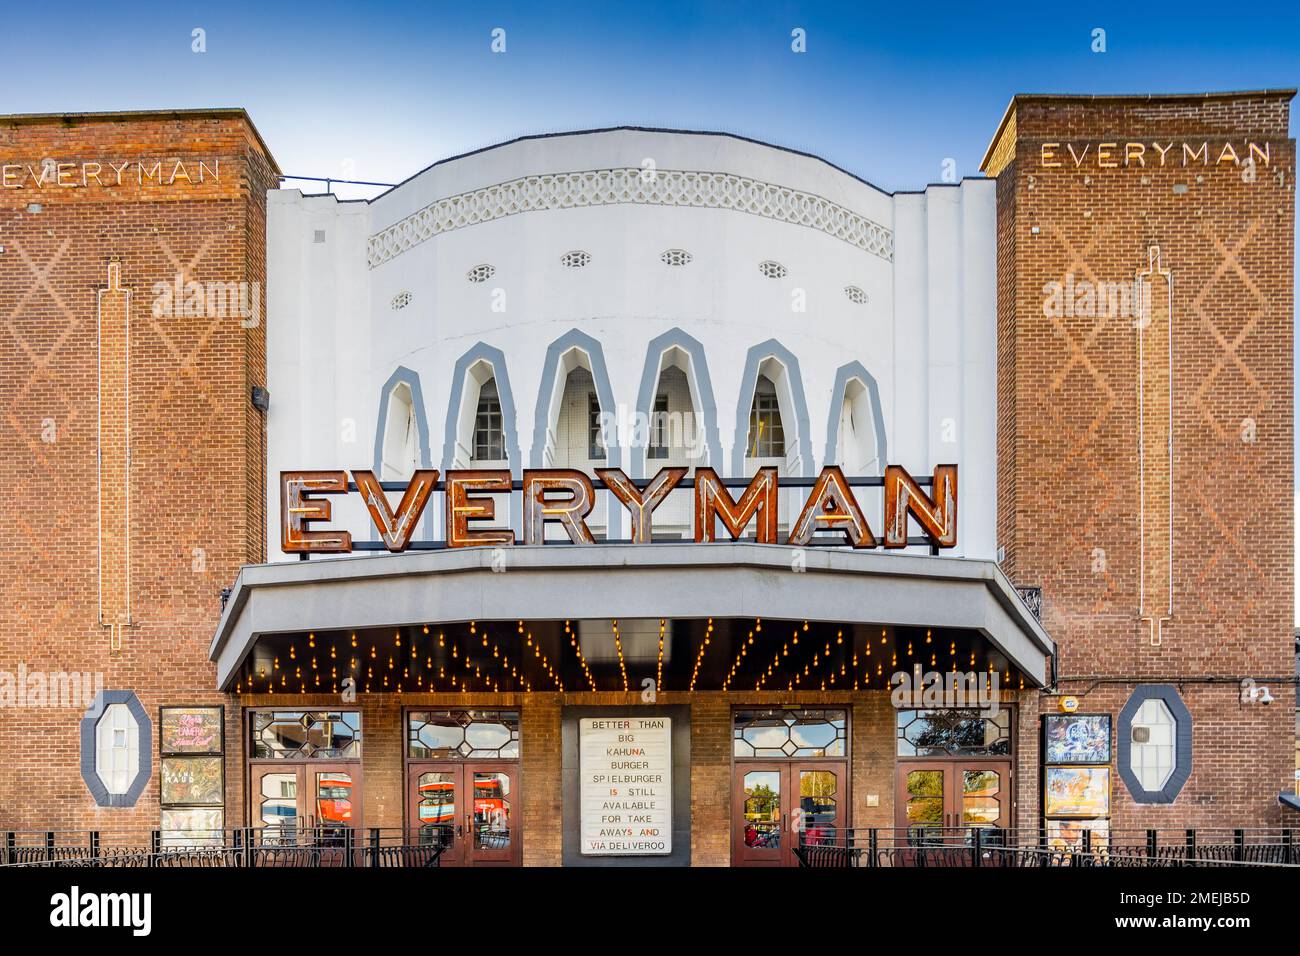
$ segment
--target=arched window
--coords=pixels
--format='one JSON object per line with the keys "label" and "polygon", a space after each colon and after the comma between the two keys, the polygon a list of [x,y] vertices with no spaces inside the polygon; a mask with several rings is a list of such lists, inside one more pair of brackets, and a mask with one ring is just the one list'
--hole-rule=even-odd
{"label": "arched window", "polygon": [[420,463],[419,426],[414,399],[409,384],[399,383],[393,387],[388,396],[382,447],[381,480],[408,480]]}
{"label": "arched window", "polygon": [[853,475],[874,473],[882,468],[876,442],[876,428],[870,392],[857,378],[849,380],[844,390],[840,409],[836,445],[839,461],[827,461],[826,464],[836,464],[841,466],[847,474]]}
{"label": "arched window", "polygon": [[588,469],[593,465],[603,465],[607,454],[601,426],[601,408],[593,376],[587,368],[577,364],[567,374],[555,425],[554,460],[555,467],[572,467]]}
{"label": "arched window", "polygon": [[658,464],[684,466],[701,453],[693,402],[689,381],[683,369],[677,365],[668,365],[661,372],[650,416],[647,450],[647,457]]}
{"label": "arched window", "polygon": [[786,454],[785,438],[778,398],[775,386],[767,376],[760,374],[757,380],[750,413],[746,458],[784,458]]}
{"label": "arched window", "polygon": [[474,422],[472,453],[472,462],[501,462],[506,460],[502,411],[495,376],[484,382],[480,388]]}

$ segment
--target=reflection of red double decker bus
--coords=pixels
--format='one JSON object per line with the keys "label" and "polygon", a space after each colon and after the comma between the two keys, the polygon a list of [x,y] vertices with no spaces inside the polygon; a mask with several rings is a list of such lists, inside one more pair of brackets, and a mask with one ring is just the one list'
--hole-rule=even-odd
{"label": "reflection of red double decker bus", "polygon": [[[422,824],[455,823],[455,784],[449,780],[419,784],[419,819]],[[508,808],[501,791],[501,781],[494,779],[486,781],[476,781],[473,790],[473,811],[475,823],[492,824],[508,822]]]}
{"label": "reflection of red double decker bus", "polygon": [[324,777],[318,781],[317,810],[319,824],[324,826],[331,825],[350,825],[352,818],[352,807],[351,803],[352,783],[347,776],[338,778]]}
{"label": "reflection of red double decker bus", "polygon": [[454,797],[454,783],[450,781],[420,783],[419,788],[420,800],[418,810],[421,824],[453,823],[455,814]]}

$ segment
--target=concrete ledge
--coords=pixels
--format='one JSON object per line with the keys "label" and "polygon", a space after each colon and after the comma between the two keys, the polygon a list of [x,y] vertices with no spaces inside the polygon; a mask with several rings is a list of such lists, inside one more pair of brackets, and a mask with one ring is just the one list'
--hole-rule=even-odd
{"label": "concrete ledge", "polygon": [[218,664],[218,687],[226,690],[260,635],[410,625],[445,621],[526,619],[750,617],[830,620],[904,626],[962,628],[978,631],[1039,687],[1048,683],[1054,644],[995,563],[983,560],[741,543],[554,546],[462,549],[348,557],[247,566],[241,570],[212,642],[209,658]]}

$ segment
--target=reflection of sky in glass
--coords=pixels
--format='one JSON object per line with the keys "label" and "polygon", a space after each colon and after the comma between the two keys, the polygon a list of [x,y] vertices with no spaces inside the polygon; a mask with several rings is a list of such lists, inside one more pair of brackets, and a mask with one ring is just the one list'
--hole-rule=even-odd
{"label": "reflection of sky in glass", "polygon": [[800,723],[793,726],[790,731],[791,739],[802,748],[825,749],[836,739],[836,728],[829,724],[822,722],[817,723],[807,724]]}
{"label": "reflection of sky in glass", "polygon": [[495,750],[504,745],[510,738],[510,730],[503,725],[498,723],[473,723],[466,730],[466,739],[473,748],[480,749]]}
{"label": "reflection of sky in glass", "polygon": [[785,725],[774,727],[751,727],[745,728],[742,735],[744,739],[757,749],[772,749],[779,748],[788,740],[788,732]]}
{"label": "reflection of sky in glass", "polygon": [[735,719],[738,737],[734,750],[736,756],[749,757],[780,758],[828,756],[843,756],[845,752],[846,717],[843,711],[810,710],[806,711],[787,712],[779,717],[757,712],[737,712]]}
{"label": "reflection of sky in glass", "polygon": [[420,728],[417,735],[420,742],[429,749],[453,748],[461,743],[463,736],[462,729],[458,726],[446,726],[434,724],[427,724]]}

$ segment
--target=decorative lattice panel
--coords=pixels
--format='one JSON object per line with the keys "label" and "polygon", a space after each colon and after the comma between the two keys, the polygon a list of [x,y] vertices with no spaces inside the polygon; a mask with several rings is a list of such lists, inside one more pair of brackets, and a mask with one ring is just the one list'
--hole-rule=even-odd
{"label": "decorative lattice panel", "polygon": [[525,212],[617,204],[635,204],[727,209],[813,228],[888,261],[893,261],[893,231],[847,208],[815,194],[731,174],[680,170],[659,170],[650,175],[637,167],[528,176],[440,199],[370,237],[368,244],[368,262],[372,268],[435,236],[469,226]]}

